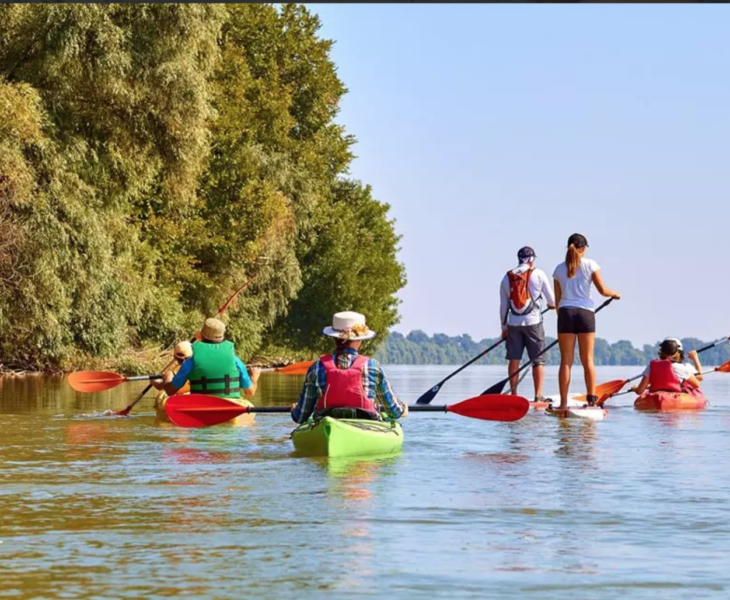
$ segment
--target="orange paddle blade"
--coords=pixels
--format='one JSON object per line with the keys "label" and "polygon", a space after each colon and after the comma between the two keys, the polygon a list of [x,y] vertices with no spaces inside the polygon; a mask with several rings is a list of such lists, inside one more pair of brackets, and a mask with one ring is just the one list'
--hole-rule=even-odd
{"label": "orange paddle blade", "polygon": [[496,395],[480,395],[446,407],[446,411],[467,417],[485,420],[509,422],[518,420],[525,416],[529,410],[530,404],[526,398],[514,395],[494,394]]}
{"label": "orange paddle blade", "polygon": [[248,411],[249,407],[241,405],[232,400],[201,394],[191,394],[187,395],[172,395],[165,404],[165,412],[175,425],[186,428],[206,427],[224,423]]}
{"label": "orange paddle blade", "polygon": [[[613,380],[596,386],[596,394],[599,398],[597,405],[600,401],[600,399],[607,398],[612,396],[621,390],[624,385],[629,381],[627,380]],[[574,397],[574,399],[581,401],[587,401],[587,395],[583,394]]]}
{"label": "orange paddle blade", "polygon": [[282,367],[275,368],[274,371],[280,374],[287,375],[306,375],[306,374],[313,363],[313,361],[305,361],[296,363]]}
{"label": "orange paddle blade", "polygon": [[728,361],[716,368],[715,369],[716,372],[726,373],[730,372],[730,361]]}
{"label": "orange paddle blade", "polygon": [[124,382],[126,378],[116,373],[99,371],[82,371],[69,374],[68,381],[71,387],[75,390],[81,392],[97,392],[111,389]]}

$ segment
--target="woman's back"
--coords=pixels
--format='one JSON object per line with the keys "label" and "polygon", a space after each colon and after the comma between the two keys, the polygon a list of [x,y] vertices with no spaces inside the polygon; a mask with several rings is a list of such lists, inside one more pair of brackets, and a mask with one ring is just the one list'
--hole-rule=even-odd
{"label": "woman's back", "polygon": [[580,308],[590,310],[594,310],[594,305],[591,295],[592,278],[594,273],[601,269],[599,265],[592,259],[581,257],[574,277],[568,278],[568,267],[566,261],[557,266],[553,274],[553,278],[557,280],[560,286],[561,294],[561,298],[559,308]]}

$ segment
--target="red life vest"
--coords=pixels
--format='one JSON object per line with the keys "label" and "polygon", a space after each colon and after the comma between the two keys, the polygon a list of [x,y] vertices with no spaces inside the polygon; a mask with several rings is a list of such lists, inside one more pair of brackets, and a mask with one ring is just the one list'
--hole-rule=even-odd
{"label": "red life vest", "polygon": [[649,381],[651,391],[667,391],[680,393],[684,391],[680,380],[674,372],[672,368],[672,361],[668,360],[661,360],[657,359],[650,362]]}
{"label": "red life vest", "polygon": [[523,272],[517,274],[512,271],[507,272],[509,287],[510,298],[509,305],[509,310],[518,315],[525,315],[532,311],[534,307],[534,301],[530,293],[529,286],[530,277],[533,269],[531,268]]}
{"label": "red life vest", "polygon": [[319,360],[326,373],[326,387],[315,408],[315,412],[320,413],[328,409],[347,408],[358,408],[377,415],[378,411],[373,401],[368,398],[363,386],[363,369],[370,358],[359,354],[348,369],[338,369],[331,355],[322,355]]}

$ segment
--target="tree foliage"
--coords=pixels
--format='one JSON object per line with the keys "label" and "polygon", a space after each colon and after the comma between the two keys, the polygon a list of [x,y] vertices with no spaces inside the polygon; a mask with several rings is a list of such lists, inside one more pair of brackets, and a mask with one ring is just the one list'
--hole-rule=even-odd
{"label": "tree foliage", "polygon": [[[398,320],[394,295],[404,282],[395,254],[397,240],[387,206],[374,200],[368,187],[346,179],[353,140],[335,120],[345,88],[330,57],[331,41],[318,37],[319,19],[302,6],[178,4],[140,5],[49,5],[0,5],[0,199],[0,361],[45,367],[68,364],[92,357],[113,357],[128,350],[168,345],[192,332],[247,278],[254,282],[228,313],[230,334],[246,357],[286,341],[289,353],[314,353],[320,340],[304,328],[321,328],[332,316],[319,313],[321,295],[327,295],[328,308],[358,305],[383,332]],[[337,272],[345,259],[355,266],[360,294],[352,284],[338,286]]]}
{"label": "tree foliage", "polygon": [[[451,336],[436,334],[432,337],[419,330],[415,330],[406,335],[396,332],[391,333],[383,345],[378,350],[377,356],[382,362],[390,364],[463,364],[497,341],[497,338],[482,340],[476,343],[469,335]],[[622,340],[612,344],[601,338],[597,338],[595,345],[595,365],[605,366],[609,365],[634,366],[645,365],[657,357],[658,345],[646,345],[640,350],[636,348],[628,341]],[[730,360],[730,346],[723,344],[701,354],[702,364],[719,365]],[[477,364],[505,364],[504,346],[494,350],[478,361]],[[697,349],[708,344],[695,338],[682,338],[685,354],[693,349]],[[557,365],[560,361],[559,351],[556,346],[545,354],[546,364]],[[545,341],[549,344],[554,339],[548,337]],[[528,360],[525,352],[524,361]]]}

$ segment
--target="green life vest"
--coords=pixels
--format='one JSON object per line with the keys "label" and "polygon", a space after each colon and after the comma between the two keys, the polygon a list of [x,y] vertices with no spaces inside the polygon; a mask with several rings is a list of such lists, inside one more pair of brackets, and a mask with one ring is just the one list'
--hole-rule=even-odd
{"label": "green life vest", "polygon": [[225,341],[218,343],[208,343],[200,341],[192,345],[194,366],[188,378],[193,393],[202,393],[224,398],[240,398],[239,381],[239,373],[235,363],[235,345],[230,341]]}

